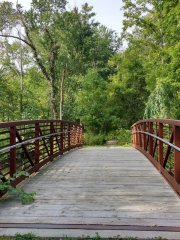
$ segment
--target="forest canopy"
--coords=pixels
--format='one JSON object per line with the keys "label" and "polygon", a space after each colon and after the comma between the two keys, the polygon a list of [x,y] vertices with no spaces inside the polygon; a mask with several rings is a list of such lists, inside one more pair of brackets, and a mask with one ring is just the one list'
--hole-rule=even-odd
{"label": "forest canopy", "polygon": [[0,2],[0,121],[17,121],[23,119],[44,119],[59,118],[61,113],[64,120],[80,122],[84,125],[86,131],[94,135],[101,134],[108,134],[119,129],[129,129],[133,123],[144,118],[168,118],[179,119],[180,93],[180,9],[179,0],[123,0],[122,10],[124,14],[123,28],[120,36],[113,30],[95,21],[94,17],[93,6],[89,6],[86,1],[79,10],[76,6],[70,11],[66,10],[67,0],[32,0],[30,9],[25,11],[19,3],[15,6],[10,2]]}

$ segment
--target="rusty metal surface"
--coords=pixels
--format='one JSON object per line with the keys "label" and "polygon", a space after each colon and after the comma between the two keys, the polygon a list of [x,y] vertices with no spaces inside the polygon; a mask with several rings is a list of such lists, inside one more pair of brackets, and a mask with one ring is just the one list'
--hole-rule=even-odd
{"label": "rusty metal surface", "polygon": [[[53,161],[54,158],[72,149],[80,147],[83,145],[82,130],[82,126],[73,122],[57,120],[31,120],[33,121],[28,121],[8,122],[0,123],[0,144],[1,142],[0,151],[0,172],[3,177],[3,181],[7,181],[9,176],[13,177],[15,173],[22,170],[30,173],[31,174],[39,170],[43,165],[48,163],[49,161]],[[25,177],[20,177],[11,182],[13,186],[19,184]]]}
{"label": "rusty metal surface", "polygon": [[87,224],[89,225],[83,224],[38,224],[40,223],[32,224],[15,224],[17,223],[11,224],[2,224],[1,222],[0,227],[1,228],[14,228],[19,229],[17,228],[34,229],[76,229],[95,230],[121,230],[140,231],[154,231],[173,232],[180,232],[180,227],[162,227],[154,226],[156,227],[142,226],[132,226],[112,225],[99,225]]}
{"label": "rusty metal surface", "polygon": [[132,125],[133,126],[138,125],[136,124],[151,122],[160,123],[169,124],[173,125],[180,126],[180,120],[166,119],[144,119],[142,120],[137,122]]}
{"label": "rusty metal surface", "polygon": [[134,147],[142,152],[145,156],[149,158],[149,159],[163,175],[168,181],[178,194],[180,194],[180,120],[162,119],[146,119],[136,123],[132,125],[133,143]]}
{"label": "rusty metal surface", "polygon": [[19,121],[5,122],[1,122],[0,124],[0,128],[4,128],[14,126],[19,126],[32,124],[45,123],[52,123],[50,122],[57,123],[63,123],[63,124],[67,123],[74,124],[76,126],[82,127],[81,125],[73,122],[62,120],[25,120],[23,121]]}

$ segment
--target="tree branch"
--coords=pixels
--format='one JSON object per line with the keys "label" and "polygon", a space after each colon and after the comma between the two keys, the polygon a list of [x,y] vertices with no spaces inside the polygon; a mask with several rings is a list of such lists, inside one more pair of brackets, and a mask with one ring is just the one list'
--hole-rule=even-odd
{"label": "tree branch", "polygon": [[22,13],[19,9],[17,9],[19,13],[20,17],[20,19],[25,30],[26,36],[30,43],[31,44],[27,44],[31,47],[32,50],[37,63],[41,70],[44,76],[50,84],[51,80],[50,77],[49,77],[45,67],[42,62],[40,58],[38,56],[37,50],[33,43],[33,42],[30,36],[28,28],[23,18]]}
{"label": "tree branch", "polygon": [[48,61],[49,61],[50,68],[49,69],[52,83],[55,84],[53,83],[55,76],[55,63],[57,56],[57,44],[56,46],[53,40],[47,27],[45,27],[44,30],[50,41],[49,57]]}
{"label": "tree branch", "polygon": [[10,35],[6,35],[0,34],[0,37],[8,37],[20,40],[25,43],[32,48],[32,45],[30,43],[23,39],[22,38]]}

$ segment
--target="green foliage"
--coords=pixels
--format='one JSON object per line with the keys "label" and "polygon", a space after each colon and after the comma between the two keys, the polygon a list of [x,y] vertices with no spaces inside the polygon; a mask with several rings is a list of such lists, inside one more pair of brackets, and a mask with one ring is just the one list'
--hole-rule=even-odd
{"label": "green foliage", "polygon": [[[16,237],[9,237],[3,236],[5,237],[0,237],[0,240],[27,240],[25,239],[34,240],[56,240],[60,238],[50,238],[38,237],[37,237],[32,233],[22,234],[18,233],[14,236]],[[80,240],[103,240],[104,238],[102,238],[96,231],[96,236],[93,237],[87,236],[82,235],[81,237],[78,237],[75,239]],[[115,236],[106,238],[108,240],[137,240],[140,238],[134,237],[126,237],[124,238],[119,235],[117,236]],[[143,238],[143,240],[168,240],[161,237],[156,237],[154,238]],[[62,237],[61,238],[63,240],[73,240],[74,238],[75,237],[68,237],[67,235]]]}
{"label": "green foliage", "polygon": [[[94,20],[93,7],[85,3],[80,10],[76,6],[70,11],[65,10],[66,0],[56,1],[32,0],[31,9],[24,12],[19,4],[15,10],[11,3],[4,2],[0,4],[0,33],[14,29],[20,21],[26,35],[20,48],[19,41],[10,42],[8,38],[0,42],[0,121],[8,121],[26,119],[45,119],[59,116],[60,88],[63,71],[65,70],[66,74],[63,89],[63,120],[81,121],[87,132],[93,135],[85,142],[101,144],[105,140],[100,135],[110,135],[118,129],[129,129],[133,123],[145,117],[149,118],[158,117],[179,119],[180,115],[178,110],[180,103],[179,95],[180,71],[180,28],[179,21],[180,9],[178,0],[123,0],[124,21],[123,31],[120,39],[114,31],[107,28]],[[20,67],[21,59],[23,66],[23,91],[20,90],[20,80],[21,74]],[[20,104],[21,93],[23,101],[23,114],[20,113]],[[120,49],[123,40],[126,40],[127,45],[125,49]]]}
{"label": "green foliage", "polygon": [[109,132],[107,136],[106,135],[106,140],[116,139],[118,144],[118,145],[123,146],[131,146],[132,144],[132,137],[131,132],[130,130],[122,129],[123,128],[119,129]]}
{"label": "green foliage", "polygon": [[103,134],[101,134],[93,135],[92,132],[85,132],[83,135],[83,139],[84,145],[94,146],[97,145],[103,145],[107,143],[105,142],[112,139],[116,139],[119,146],[131,146],[132,144],[132,137],[131,132],[130,130],[122,129],[116,129],[118,130],[109,131],[107,135]]}
{"label": "green foliage", "polygon": [[90,131],[94,134],[97,134],[101,132],[104,132],[109,120],[106,109],[107,95],[106,93],[107,87],[106,81],[100,76],[97,70],[92,69],[88,71],[87,75],[81,79],[81,91],[79,92],[77,101],[79,113],[79,118],[82,119],[84,125],[86,130]]}
{"label": "green foliage", "polygon": [[110,76],[110,82],[108,85],[108,106],[112,106],[109,109],[109,115],[114,116],[112,120],[112,124],[115,129],[120,128],[124,128],[129,129],[133,123],[142,118],[144,113],[145,106],[145,102],[148,97],[148,92],[146,88],[146,83],[144,73],[144,69],[142,55],[142,47],[139,41],[135,39],[131,40],[131,44],[127,50],[122,53],[115,54],[109,61],[109,65],[114,68],[116,72]]}
{"label": "green foliage", "polygon": [[[144,89],[147,90],[146,98],[140,101],[145,103],[148,96],[150,93],[146,107],[144,117],[151,118],[157,117],[164,118],[172,118],[179,119],[179,113],[177,110],[179,107],[179,84],[180,80],[179,75],[179,71],[180,67],[179,62],[179,39],[179,27],[178,22],[180,10],[179,7],[179,1],[165,0],[161,1],[155,0],[123,0],[124,4],[123,8],[125,17],[122,37],[128,41],[128,45],[127,52],[132,48],[132,42],[138,41],[140,47],[135,53],[131,52],[131,54],[126,60],[132,60],[134,56],[140,57],[141,61],[142,71],[137,73],[136,80],[140,75],[142,73],[146,84]],[[135,106],[136,111],[140,111]],[[143,89],[140,94],[144,91]]]}
{"label": "green foliage", "polygon": [[8,181],[4,182],[2,179],[3,177],[4,176],[0,175],[0,190],[2,193],[6,193],[6,192],[10,195],[14,195],[16,199],[21,199],[22,204],[28,204],[34,201],[35,201],[34,195],[36,194],[35,192],[27,193],[21,188],[15,188],[11,186],[11,181],[15,180],[14,176],[15,177],[25,176],[29,176],[29,173],[24,171],[20,171],[17,173],[15,173],[13,178],[11,177],[8,178]]}
{"label": "green foliage", "polygon": [[18,232],[15,236],[15,240],[31,240],[36,239],[36,238],[35,234],[31,233],[24,234],[22,235],[19,233]]}
{"label": "green foliage", "polygon": [[83,136],[83,144],[86,145],[92,146],[99,145],[104,145],[106,141],[105,139],[106,139],[105,135],[100,134],[96,135],[94,135],[90,132],[86,133],[84,133]]}
{"label": "green foliage", "polygon": [[145,111],[144,118],[167,118],[165,119],[171,118],[175,118],[179,119],[180,117],[179,109],[180,105],[180,97],[179,93],[180,89],[180,83],[178,83],[168,79],[158,79],[155,90],[153,91],[149,97],[147,102]]}

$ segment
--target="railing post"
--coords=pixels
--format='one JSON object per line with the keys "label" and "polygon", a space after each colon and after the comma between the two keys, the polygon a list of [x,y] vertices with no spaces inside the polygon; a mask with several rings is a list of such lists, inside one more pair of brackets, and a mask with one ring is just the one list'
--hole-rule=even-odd
{"label": "railing post", "polygon": [[[145,151],[146,149],[146,134],[144,132],[143,137],[143,147]],[[143,131],[146,132],[146,122],[143,122]]]}
{"label": "railing post", "polygon": [[[153,153],[153,137],[151,136],[149,136],[149,153],[152,157]],[[149,122],[149,133],[152,134],[153,134],[153,122]]]}
{"label": "railing post", "polygon": [[[53,145],[54,138],[53,134],[52,136],[50,136],[50,156],[54,155],[53,154],[53,147],[54,143]],[[54,129],[53,122],[50,122],[50,134],[52,134],[54,133]],[[53,159],[50,160],[53,161]]]}
{"label": "railing post", "polygon": [[76,133],[75,130],[76,132],[76,127],[77,126],[73,125],[73,144],[76,145]]}
{"label": "railing post", "polygon": [[135,145],[138,145],[138,135],[137,130],[138,132],[136,124],[135,126]]}
{"label": "railing post", "polygon": [[81,125],[81,135],[80,137],[81,141],[82,146],[83,144],[83,127]]}
{"label": "railing post", "polygon": [[[174,177],[177,183],[180,183],[180,152],[178,150],[174,149]],[[180,141],[179,128],[178,126],[174,126],[174,145],[178,147],[179,149],[180,145]]]}
{"label": "railing post", "polygon": [[[35,164],[38,164],[39,162],[39,139],[35,140]],[[39,123],[38,123],[36,124],[35,125],[35,138],[39,137]]]}
{"label": "railing post", "polygon": [[68,123],[68,129],[67,127],[68,131],[68,149],[71,145],[71,139],[70,135],[71,137],[70,130],[70,123]]}
{"label": "railing post", "polygon": [[80,141],[79,142],[80,139],[80,134],[79,130],[80,130],[79,126],[77,126],[77,142],[79,145]]}
{"label": "railing post", "polygon": [[[10,150],[10,177],[14,177],[13,176],[16,172],[16,147],[15,147],[11,149]],[[16,126],[12,126],[14,127],[10,127],[10,146],[15,145],[16,143]]]}
{"label": "railing post", "polygon": [[134,145],[134,136],[133,129],[135,128],[131,127],[131,130],[133,143]]}
{"label": "railing post", "polygon": [[[139,132],[139,145],[142,149],[142,143],[141,132]],[[138,130],[141,131],[141,124],[139,124]]]}
{"label": "railing post", "polygon": [[63,122],[61,122],[61,132],[60,136],[61,134],[60,140],[61,138],[60,142],[61,150],[63,150],[63,132],[64,130],[63,125],[64,127]]}
{"label": "railing post", "polygon": [[134,145],[136,145],[136,127],[134,125],[133,130],[134,133],[133,136]]}
{"label": "railing post", "polygon": [[[159,140],[159,162],[162,167],[163,165],[163,142]],[[163,140],[163,124],[161,123],[159,123],[158,132],[160,133],[158,134],[160,139],[161,137]]]}

